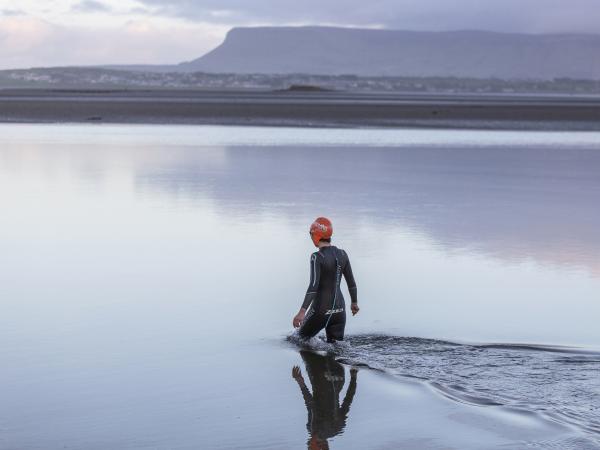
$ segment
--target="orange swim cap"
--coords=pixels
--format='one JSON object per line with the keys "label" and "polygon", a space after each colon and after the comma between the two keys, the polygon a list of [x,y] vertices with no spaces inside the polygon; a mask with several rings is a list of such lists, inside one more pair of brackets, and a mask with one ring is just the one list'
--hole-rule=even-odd
{"label": "orange swim cap", "polygon": [[333,229],[332,224],[330,220],[324,217],[319,217],[311,224],[310,229],[310,235],[314,245],[318,247],[319,242],[324,239],[330,239],[333,233]]}

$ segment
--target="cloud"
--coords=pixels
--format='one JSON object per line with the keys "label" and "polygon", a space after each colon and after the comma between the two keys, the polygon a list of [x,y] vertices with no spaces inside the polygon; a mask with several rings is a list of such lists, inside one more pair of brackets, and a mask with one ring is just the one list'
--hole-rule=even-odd
{"label": "cloud", "polygon": [[78,3],[72,6],[71,11],[78,13],[87,13],[110,12],[111,8],[105,4],[99,1],[93,0],[83,0]]}
{"label": "cloud", "polygon": [[369,2],[362,0],[252,0],[140,0],[140,2],[156,8],[158,14],[175,16],[188,20],[198,20],[238,25],[259,23],[276,25],[287,24],[326,24],[373,26],[401,29],[434,30],[478,29],[512,32],[597,32],[600,21],[600,5],[597,0],[491,0],[373,0]]}
{"label": "cloud", "polygon": [[23,15],[25,14],[22,10],[12,9],[0,9],[0,16],[18,16]]}
{"label": "cloud", "polygon": [[0,69],[71,65],[130,64],[165,64],[176,63],[196,58],[218,45],[227,31],[227,27],[217,26],[210,24],[157,24],[150,21],[132,20],[123,26],[107,27],[92,29],[85,27],[70,27],[55,25],[40,19],[29,17],[0,17]]}
{"label": "cloud", "polygon": [[425,0],[269,0],[54,0],[47,2],[36,0],[0,0],[0,68],[44,65],[130,63],[173,63],[196,58],[218,45],[230,27],[244,25],[330,25],[422,30],[484,29],[498,31],[536,33],[559,32],[600,32],[600,0]]}

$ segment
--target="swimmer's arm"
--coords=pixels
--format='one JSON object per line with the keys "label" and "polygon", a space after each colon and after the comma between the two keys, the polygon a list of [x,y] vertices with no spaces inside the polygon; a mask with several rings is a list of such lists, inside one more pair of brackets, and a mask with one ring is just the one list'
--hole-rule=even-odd
{"label": "swimmer's arm", "polygon": [[301,307],[301,311],[304,310],[305,312],[316,297],[320,281],[320,271],[321,273],[320,259],[317,253],[312,253],[310,260],[310,276],[309,285],[307,289],[305,297]]}
{"label": "swimmer's arm", "polygon": [[357,287],[356,282],[354,277],[349,259],[348,260],[344,267],[343,274],[346,281],[351,298],[351,301],[353,308],[356,304],[356,308],[358,308],[357,303]]}
{"label": "swimmer's arm", "polygon": [[304,318],[309,307],[316,297],[320,280],[320,274],[321,270],[320,263],[320,259],[316,253],[312,253],[310,261],[310,278],[308,287],[301,307],[293,320],[293,325],[296,329],[301,325]]}

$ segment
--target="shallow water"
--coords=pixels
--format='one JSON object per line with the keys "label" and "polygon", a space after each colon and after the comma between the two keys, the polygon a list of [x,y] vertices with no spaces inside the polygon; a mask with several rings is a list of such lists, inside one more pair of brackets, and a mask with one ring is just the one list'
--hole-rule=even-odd
{"label": "shallow water", "polygon": [[[308,281],[308,258],[313,249],[305,231],[312,218],[324,214],[334,219],[336,243],[348,251],[358,282],[361,313],[348,322],[349,342],[332,352],[340,360],[382,369],[405,380],[389,382],[363,368],[345,430],[330,439],[332,448],[392,448],[400,442],[407,448],[474,448],[519,445],[525,442],[545,448],[596,448],[599,433],[598,332],[600,273],[600,133],[489,132],[416,130],[318,130],[224,127],[0,125],[0,355],[6,363],[0,375],[4,412],[0,414],[0,448],[198,448],[304,448],[307,440],[306,413],[290,370],[299,365],[309,386],[306,360],[284,342]],[[435,407],[414,418],[398,411],[394,395],[419,399],[413,408],[433,402]],[[524,411],[544,423],[540,435],[557,435],[545,442],[520,420]],[[452,434],[456,424],[442,419],[469,413],[463,435]],[[419,378],[440,400],[406,383],[406,376]],[[478,435],[505,418],[509,423],[501,434]],[[412,424],[401,438],[392,416]],[[381,429],[378,439],[368,441],[364,424]],[[416,431],[416,417],[439,424]],[[555,346],[578,346],[565,352]]]}
{"label": "shallow water", "polygon": [[365,365],[404,377],[413,377],[427,382],[445,396],[456,401],[483,406],[500,406],[519,409],[525,412],[535,412],[558,423],[570,425],[596,436],[600,434],[600,352],[564,347],[498,344],[473,345],[415,338],[406,338],[378,335],[356,335],[348,337],[348,345],[332,347],[328,350],[340,361],[354,365]]}

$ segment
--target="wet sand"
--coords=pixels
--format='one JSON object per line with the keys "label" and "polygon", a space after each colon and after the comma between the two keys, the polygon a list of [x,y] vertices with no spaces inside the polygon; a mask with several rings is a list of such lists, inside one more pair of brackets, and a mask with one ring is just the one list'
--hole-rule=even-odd
{"label": "wet sand", "polygon": [[137,91],[115,90],[0,90],[0,122],[25,123],[136,123],[249,125],[335,127],[411,127],[537,130],[600,130],[600,98],[497,95],[366,94],[339,92],[285,92],[248,90],[228,91],[142,90]]}

